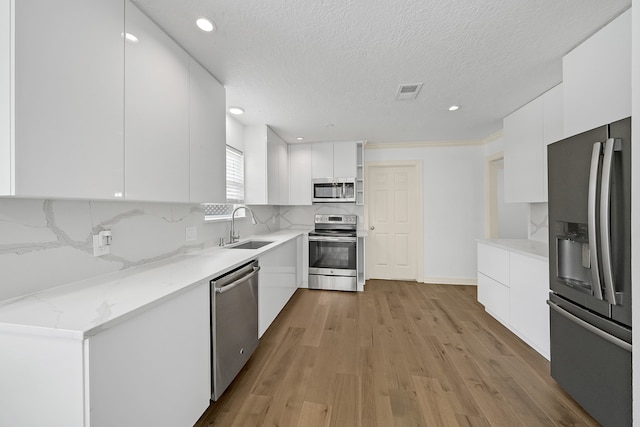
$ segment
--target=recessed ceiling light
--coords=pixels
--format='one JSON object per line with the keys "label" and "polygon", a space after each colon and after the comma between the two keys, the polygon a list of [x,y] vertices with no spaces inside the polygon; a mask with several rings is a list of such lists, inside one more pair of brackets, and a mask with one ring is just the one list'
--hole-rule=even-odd
{"label": "recessed ceiling light", "polygon": [[207,18],[203,17],[201,17],[196,20],[196,24],[201,30],[206,32],[210,32],[214,31],[216,27],[215,26],[213,22]]}
{"label": "recessed ceiling light", "polygon": [[303,141],[305,139],[302,137],[297,137],[298,142],[299,141]]}
{"label": "recessed ceiling light", "polygon": [[244,113],[244,109],[243,109],[239,107],[230,107],[228,111],[232,114],[236,115],[240,115]]}
{"label": "recessed ceiling light", "polygon": [[134,43],[138,43],[138,38],[134,35],[130,33],[126,32],[127,33],[121,33],[121,35],[127,42]]}
{"label": "recessed ceiling light", "polygon": [[453,105],[449,107],[449,111],[455,111],[459,109],[460,107],[457,105]]}

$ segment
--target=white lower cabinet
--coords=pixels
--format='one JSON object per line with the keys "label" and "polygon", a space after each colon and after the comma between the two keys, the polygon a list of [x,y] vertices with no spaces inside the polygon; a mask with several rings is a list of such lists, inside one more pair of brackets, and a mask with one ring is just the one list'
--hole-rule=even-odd
{"label": "white lower cabinet", "polygon": [[478,300],[485,308],[487,312],[503,324],[548,360],[550,343],[549,328],[549,313],[547,303],[549,289],[548,270],[548,261],[489,245],[478,243],[478,269],[477,286]]}
{"label": "white lower cabinet", "polygon": [[549,315],[547,302],[549,290],[549,281],[548,276],[549,272],[548,261],[544,261],[516,253],[510,252],[510,299],[509,303],[511,310],[509,322],[513,330],[531,346],[548,359],[550,354]]}
{"label": "white lower cabinet", "polygon": [[193,425],[209,405],[211,389],[210,346],[209,281],[204,281],[180,295],[82,341],[62,338],[3,333],[0,339],[6,347],[0,353],[0,370],[2,379],[0,386],[0,426],[128,427],[141,426],[164,426],[168,427]]}
{"label": "white lower cabinet", "polygon": [[484,305],[486,311],[499,321],[507,326],[509,323],[509,312],[510,290],[508,285],[499,282],[481,273],[478,273],[478,301]]}
{"label": "white lower cabinet", "polygon": [[302,283],[301,266],[299,265],[302,260],[300,256],[302,241],[302,236],[283,244],[259,257],[260,270],[259,275],[258,314],[259,323],[258,327],[259,337],[262,336],[298,288]]}

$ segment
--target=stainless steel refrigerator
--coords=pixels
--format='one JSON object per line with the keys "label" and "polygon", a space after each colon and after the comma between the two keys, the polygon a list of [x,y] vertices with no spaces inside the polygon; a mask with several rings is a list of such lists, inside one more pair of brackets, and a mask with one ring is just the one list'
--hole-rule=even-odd
{"label": "stainless steel refrigerator", "polygon": [[562,140],[548,146],[550,299],[551,375],[584,409],[604,426],[630,426],[632,410],[631,391],[632,370],[631,361],[631,223],[631,117]]}

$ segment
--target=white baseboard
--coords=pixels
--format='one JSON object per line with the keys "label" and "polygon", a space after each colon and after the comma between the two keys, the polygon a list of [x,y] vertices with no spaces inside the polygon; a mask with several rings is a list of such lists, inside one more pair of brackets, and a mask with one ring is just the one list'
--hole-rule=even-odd
{"label": "white baseboard", "polygon": [[425,277],[422,281],[423,283],[434,284],[457,285],[477,285],[477,278],[441,278],[443,277],[438,278],[434,277]]}

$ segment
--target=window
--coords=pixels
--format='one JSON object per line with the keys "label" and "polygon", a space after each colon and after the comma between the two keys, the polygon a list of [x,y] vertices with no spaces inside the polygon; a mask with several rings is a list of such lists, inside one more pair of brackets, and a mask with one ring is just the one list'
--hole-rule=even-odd
{"label": "window", "polygon": [[[205,221],[222,220],[229,220],[233,211],[238,205],[244,203],[244,154],[240,151],[227,145],[226,150],[226,194],[227,204],[205,204]],[[241,210],[237,213],[237,217],[244,217],[246,210]]]}
{"label": "window", "polygon": [[243,153],[227,145],[226,152],[226,197],[228,203],[243,203],[244,199],[244,157]]}

